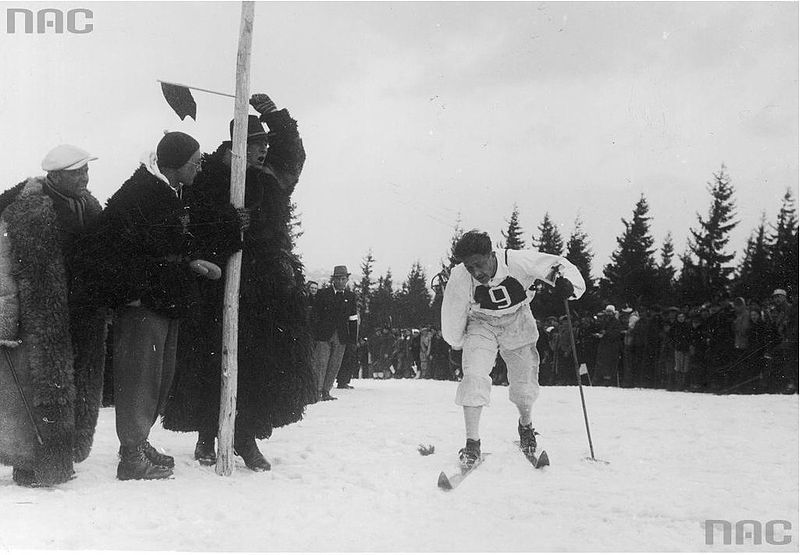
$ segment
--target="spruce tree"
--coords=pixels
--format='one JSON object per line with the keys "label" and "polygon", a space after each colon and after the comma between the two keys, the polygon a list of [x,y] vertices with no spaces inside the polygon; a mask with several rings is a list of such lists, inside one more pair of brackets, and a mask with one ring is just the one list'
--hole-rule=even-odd
{"label": "spruce tree", "polygon": [[532,234],[532,241],[538,251],[551,254],[560,255],[564,252],[564,242],[562,237],[557,228],[551,220],[548,213],[546,212],[542,221],[538,227],[539,235],[538,241],[536,236]]}
{"label": "spruce tree", "polygon": [[375,324],[371,321],[370,312],[370,305],[371,289],[374,282],[372,276],[375,261],[371,248],[362,260],[360,268],[362,276],[357,286],[357,292],[359,300],[359,310],[361,318],[361,328],[368,334],[372,332]]}
{"label": "spruce tree", "polygon": [[587,290],[593,285],[591,274],[591,264],[594,256],[590,249],[587,235],[582,228],[583,224],[580,218],[576,218],[573,230],[567,242],[566,253],[566,258],[578,268],[587,285]]}
{"label": "spruce tree", "polygon": [[391,269],[387,269],[385,276],[380,276],[376,287],[372,292],[369,300],[371,321],[374,328],[381,327],[387,325],[391,327],[395,325],[394,317],[395,311],[395,294],[393,288]]}
{"label": "spruce tree", "polygon": [[622,235],[617,238],[617,249],[611,254],[611,262],[605,266],[601,280],[601,295],[609,301],[621,307],[626,303],[632,306],[642,303],[651,304],[657,300],[657,281],[658,273],[653,255],[655,251],[653,247],[654,242],[649,229],[649,207],[643,193],[634,208],[631,222],[621,219],[625,229]]}
{"label": "spruce tree", "polygon": [[441,261],[441,270],[439,274],[441,283],[445,284],[449,278],[451,270],[459,263],[455,256],[455,246],[464,234],[464,231],[461,224],[460,213],[453,228],[453,233],[451,237],[449,250],[446,261]]}
{"label": "spruce tree", "polygon": [[413,265],[407,279],[403,284],[401,290],[396,296],[396,303],[399,327],[418,328],[427,323],[430,318],[431,295],[427,285],[427,278],[420,262],[416,261]]}
{"label": "spruce tree", "polygon": [[735,258],[735,253],[726,253],[725,249],[729,241],[729,233],[738,223],[735,219],[735,205],[733,200],[734,188],[723,164],[719,172],[713,174],[713,181],[708,183],[708,190],[711,196],[711,202],[706,219],[697,214],[699,229],[690,229],[689,247],[696,260],[689,262],[696,266],[696,275],[699,280],[695,294],[701,297],[692,300],[700,302],[727,295],[734,267],[728,264]]}
{"label": "spruce tree", "polygon": [[755,300],[760,301],[769,297],[774,287],[774,278],[770,261],[770,253],[766,228],[766,216],[762,213],[760,224],[751,234],[747,242],[743,257],[738,269],[737,275],[734,281],[733,291],[735,295],[743,297],[749,301]]}
{"label": "spruce tree", "polygon": [[769,251],[775,288],[784,288],[792,294],[797,294],[798,272],[798,219],[795,204],[791,191],[787,189],[783,199],[781,208],[779,212],[773,234],[769,238]]}
{"label": "spruce tree", "polygon": [[675,288],[676,270],[673,264],[674,254],[674,245],[671,232],[668,232],[665,238],[660,251],[660,261],[657,270],[658,275],[657,280],[659,295],[659,303],[671,303],[675,297]]}
{"label": "spruce tree", "polygon": [[519,213],[517,205],[514,204],[510,218],[507,222],[508,226],[506,231],[501,233],[505,240],[505,244],[501,248],[516,250],[520,250],[525,248],[525,242],[523,238],[523,232],[519,223]]}

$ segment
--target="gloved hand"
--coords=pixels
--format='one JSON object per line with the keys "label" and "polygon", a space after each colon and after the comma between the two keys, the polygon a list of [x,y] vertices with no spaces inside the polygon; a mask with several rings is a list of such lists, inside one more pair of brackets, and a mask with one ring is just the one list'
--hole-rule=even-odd
{"label": "gloved hand", "polygon": [[242,207],[235,209],[238,217],[240,230],[241,232],[245,232],[249,228],[251,221],[251,214],[249,209]]}
{"label": "gloved hand", "polygon": [[22,342],[21,340],[10,340],[0,339],[0,347],[15,348],[19,346]]}
{"label": "gloved hand", "polygon": [[257,94],[253,94],[250,99],[250,103],[256,111],[263,115],[277,110],[275,103],[270,99],[268,95],[261,93]]}
{"label": "gloved hand", "polygon": [[190,262],[189,266],[192,270],[200,275],[209,279],[216,280],[220,278],[222,274],[221,269],[217,265],[207,261],[199,259],[197,259]]}
{"label": "gloved hand", "polygon": [[569,299],[573,295],[574,291],[573,286],[570,281],[563,277],[559,277],[555,280],[552,292],[558,299],[563,300]]}

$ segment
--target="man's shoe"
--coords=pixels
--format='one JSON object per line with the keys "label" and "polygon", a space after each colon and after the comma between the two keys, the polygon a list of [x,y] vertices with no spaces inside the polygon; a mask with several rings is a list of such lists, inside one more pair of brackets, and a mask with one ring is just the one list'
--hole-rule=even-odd
{"label": "man's shoe", "polygon": [[463,469],[470,469],[481,456],[480,440],[467,439],[465,447],[459,450],[459,460]]}
{"label": "man's shoe", "polygon": [[155,465],[145,454],[144,449],[144,445],[142,444],[133,447],[120,447],[120,460],[117,471],[117,479],[122,480],[144,480],[165,479],[170,477],[173,473],[171,468]]}
{"label": "man's shoe", "polygon": [[271,467],[270,463],[266,460],[258,448],[254,437],[250,437],[235,442],[234,447],[234,454],[243,458],[246,466],[252,470],[258,472],[269,471]]}
{"label": "man's shoe", "polygon": [[175,462],[173,457],[162,453],[156,450],[146,439],[142,446],[142,451],[149,461],[158,466],[169,468],[174,468]]}
{"label": "man's shoe", "polygon": [[202,440],[198,440],[194,452],[194,457],[202,466],[210,466],[216,464],[217,457],[213,440],[209,443]]}
{"label": "man's shoe", "polygon": [[321,399],[322,401],[326,401],[337,400],[337,398],[329,394],[331,393],[322,393]]}
{"label": "man's shoe", "polygon": [[344,384],[343,385],[339,385],[338,384],[337,389],[354,389],[354,387],[348,384]]}
{"label": "man's shoe", "polygon": [[537,447],[536,436],[538,434],[533,428],[531,423],[524,427],[521,423],[518,423],[518,432],[520,439],[520,448],[526,456],[530,456],[534,455]]}

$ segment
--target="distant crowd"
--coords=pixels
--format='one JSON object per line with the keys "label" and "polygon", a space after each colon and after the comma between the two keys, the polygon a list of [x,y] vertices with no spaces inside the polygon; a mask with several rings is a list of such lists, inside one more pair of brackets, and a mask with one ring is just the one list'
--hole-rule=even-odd
{"label": "distant crowd", "polygon": [[[790,302],[785,290],[777,289],[769,300],[747,303],[743,298],[725,299],[696,306],[615,307],[611,305],[594,315],[573,315],[571,321],[578,363],[577,371],[570,336],[570,327],[566,315],[537,319],[539,338],[537,345],[540,356],[539,380],[541,385],[575,385],[580,374],[585,385],[652,388],[680,391],[723,393],[777,393],[790,394],[798,392],[798,309],[796,302]],[[459,380],[461,376],[460,359],[444,340],[439,329],[429,323],[418,329],[383,327],[360,339],[346,350],[336,384],[343,388],[354,378],[403,378]],[[508,385],[504,361],[499,355],[492,376],[494,385]]]}

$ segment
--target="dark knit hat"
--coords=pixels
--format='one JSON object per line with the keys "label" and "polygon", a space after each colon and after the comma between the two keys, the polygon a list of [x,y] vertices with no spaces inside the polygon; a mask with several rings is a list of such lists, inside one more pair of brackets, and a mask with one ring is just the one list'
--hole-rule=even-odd
{"label": "dark knit hat", "polygon": [[[253,139],[259,137],[265,137],[268,135],[258,116],[254,115],[248,115],[248,123],[247,138],[248,142]],[[234,126],[235,120],[231,120],[229,125],[231,141],[233,140]]]}
{"label": "dark knit hat", "polygon": [[194,138],[187,134],[180,132],[167,132],[158,144],[156,152],[159,167],[176,169],[183,166],[199,148],[199,144]]}

